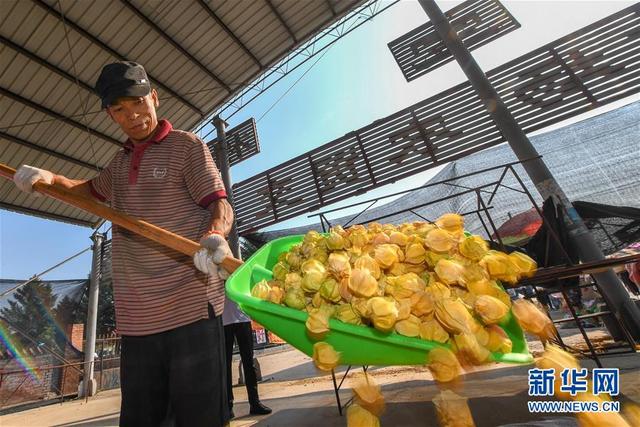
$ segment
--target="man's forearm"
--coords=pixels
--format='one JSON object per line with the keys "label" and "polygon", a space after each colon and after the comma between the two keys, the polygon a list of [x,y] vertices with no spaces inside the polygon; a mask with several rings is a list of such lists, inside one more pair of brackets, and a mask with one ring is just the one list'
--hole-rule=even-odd
{"label": "man's forearm", "polygon": [[62,175],[54,174],[53,185],[59,186],[84,197],[89,197],[94,198],[91,193],[88,180],[76,180],[70,179]]}
{"label": "man's forearm", "polygon": [[231,230],[234,218],[234,215],[231,206],[226,199],[219,199],[214,201],[209,205],[208,210],[212,213],[209,231],[215,231],[221,233],[226,237],[228,236]]}

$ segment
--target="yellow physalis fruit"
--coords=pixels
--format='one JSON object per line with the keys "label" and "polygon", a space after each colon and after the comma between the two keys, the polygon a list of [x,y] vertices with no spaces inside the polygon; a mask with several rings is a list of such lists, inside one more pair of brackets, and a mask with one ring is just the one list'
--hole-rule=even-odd
{"label": "yellow physalis fruit", "polygon": [[273,276],[274,279],[284,281],[286,277],[286,274],[290,272],[289,267],[286,263],[281,261],[275,264],[272,270]]}
{"label": "yellow physalis fruit", "polygon": [[353,297],[349,290],[349,285],[350,279],[348,276],[347,278],[343,278],[339,283],[339,292],[341,296],[345,301],[350,302]]}
{"label": "yellow physalis fruit", "polygon": [[410,264],[406,264],[401,262],[396,262],[390,267],[386,270],[386,274],[389,276],[400,276],[408,272],[406,267]]}
{"label": "yellow physalis fruit", "polygon": [[454,336],[454,341],[456,345],[458,355],[461,360],[473,365],[478,365],[490,361],[491,353],[479,343],[475,335],[470,333],[462,333]]}
{"label": "yellow physalis fruit", "polygon": [[455,260],[451,259],[442,259],[437,262],[435,267],[435,271],[439,278],[441,282],[447,285],[452,285],[461,283],[461,280],[464,274],[465,268],[461,263]]}
{"label": "yellow physalis fruit", "polygon": [[380,427],[380,423],[379,419],[375,415],[363,408],[359,405],[354,403],[349,406],[347,410],[347,427]]}
{"label": "yellow physalis fruit", "polygon": [[337,278],[341,278],[349,276],[351,271],[351,267],[349,257],[346,252],[332,252],[328,257],[328,263],[329,271]]}
{"label": "yellow physalis fruit", "polygon": [[466,262],[462,262],[464,268],[462,276],[459,283],[467,288],[469,283],[475,282],[483,280],[489,280],[490,278],[487,272],[481,267],[477,263],[468,261]]}
{"label": "yellow physalis fruit", "polygon": [[381,271],[380,267],[377,263],[372,257],[366,254],[357,258],[354,263],[355,269],[368,270],[371,275],[377,280],[381,277]]}
{"label": "yellow physalis fruit", "polygon": [[402,298],[404,299],[400,299],[396,300],[396,305],[398,309],[398,316],[397,320],[403,320],[408,319],[411,313],[411,299],[409,298]]}
{"label": "yellow physalis fruit", "polygon": [[391,267],[395,263],[401,261],[399,254],[402,253],[397,245],[389,244],[381,244],[376,247],[374,253],[374,258],[375,260],[381,268],[387,268]]}
{"label": "yellow physalis fruit", "polygon": [[429,351],[427,358],[428,367],[432,375],[437,382],[444,383],[450,382],[458,378],[462,372],[462,368],[455,354],[447,348],[443,347],[436,347]]}
{"label": "yellow physalis fruit", "polygon": [[433,251],[438,252],[448,252],[454,247],[455,241],[454,237],[447,231],[443,229],[438,228],[430,231],[425,238],[425,245]]}
{"label": "yellow physalis fruit", "polygon": [[323,236],[315,230],[310,230],[312,231],[307,232],[304,237],[303,240],[303,247],[305,242],[306,243],[316,244],[322,240]]}
{"label": "yellow physalis fruit", "polygon": [[397,277],[387,276],[386,279],[387,284],[385,291],[387,294],[392,295],[395,299],[410,298],[415,292],[424,292],[426,288],[426,284],[416,273],[407,273]]}
{"label": "yellow physalis fruit", "polygon": [[397,231],[394,231],[389,234],[390,243],[395,244],[401,247],[405,247],[407,245],[408,241],[409,240],[407,235],[401,232]]}
{"label": "yellow physalis fruit", "polygon": [[511,260],[518,268],[521,277],[531,277],[534,275],[537,268],[537,262],[525,254],[520,252],[513,252],[508,255]]}
{"label": "yellow physalis fruit", "polygon": [[452,293],[452,297],[454,298],[456,297],[462,300],[465,305],[470,309],[472,309],[477,297],[476,295],[463,288],[456,286],[451,287]]}
{"label": "yellow physalis fruit", "polygon": [[416,292],[411,298],[412,303],[411,308],[411,313],[419,317],[427,315],[432,314],[435,308],[434,304],[433,293],[424,291],[426,292]]}
{"label": "yellow physalis fruit", "polygon": [[311,303],[314,308],[319,308],[323,303],[323,299],[321,294],[319,293],[321,292],[316,292],[313,296],[311,300]]}
{"label": "yellow physalis fruit", "polygon": [[482,280],[475,282],[471,282],[467,284],[467,288],[469,291],[477,296],[482,295],[489,295],[494,297],[500,300],[504,304],[508,307],[511,307],[511,300],[507,292],[504,291],[495,281],[489,280]]}
{"label": "yellow physalis fruit", "polygon": [[370,239],[369,235],[365,229],[358,229],[352,231],[349,235],[349,240],[354,248],[355,247],[361,248],[367,245]]}
{"label": "yellow physalis fruit", "polygon": [[488,341],[486,345],[487,349],[493,352],[510,353],[512,350],[512,342],[504,330],[500,326],[496,325],[490,325],[485,329],[488,334]]}
{"label": "yellow physalis fruit", "polygon": [[349,324],[361,325],[362,323],[361,317],[359,316],[350,304],[340,304],[336,309],[334,315],[336,319]]}
{"label": "yellow physalis fruit", "polygon": [[369,304],[369,300],[365,298],[352,298],[351,305],[355,312],[362,318],[369,319],[371,315]]}
{"label": "yellow physalis fruit", "polygon": [[285,259],[287,264],[289,265],[290,269],[298,269],[302,263],[304,259],[296,252],[292,251],[288,253],[287,254]]}
{"label": "yellow physalis fruit", "polygon": [[506,317],[509,312],[509,307],[508,307],[498,299],[488,295],[480,295],[475,299],[474,310],[475,312],[486,325],[498,323]]}
{"label": "yellow physalis fruit", "polygon": [[512,311],[521,327],[526,331],[536,335],[543,341],[547,341],[554,336],[555,328],[550,318],[539,308],[531,302],[524,299],[513,301],[512,307]]}
{"label": "yellow physalis fruit", "polygon": [[328,301],[335,302],[333,303],[341,301],[341,296],[338,282],[334,278],[329,278],[324,281],[319,289],[319,293],[322,297]]}
{"label": "yellow physalis fruit", "polygon": [[268,300],[270,288],[266,280],[261,280],[261,281],[255,284],[251,290],[251,295],[262,300]]}
{"label": "yellow physalis fruit", "polygon": [[446,300],[435,301],[435,317],[446,330],[455,334],[465,333],[470,334],[476,329],[476,322],[463,303],[460,299],[444,299]]}
{"label": "yellow physalis fruit", "polygon": [[346,247],[345,240],[342,235],[334,231],[331,231],[325,240],[327,249],[332,250],[341,250]]}
{"label": "yellow physalis fruit", "polygon": [[448,341],[450,337],[446,330],[433,318],[430,319],[421,323],[420,328],[420,337],[425,340],[434,341],[444,343]]}
{"label": "yellow physalis fruit", "polygon": [[301,288],[292,287],[288,289],[285,293],[284,300],[284,304],[291,308],[301,310],[306,307],[306,302],[304,293]]}
{"label": "yellow physalis fruit", "polygon": [[413,264],[403,263],[404,269],[404,274],[409,273],[414,273],[420,276],[424,274],[428,273],[427,266],[425,262],[418,264]]}
{"label": "yellow physalis fruit", "polygon": [[328,254],[326,250],[322,248],[318,247],[315,247],[312,251],[310,259],[318,261],[321,263],[326,263],[328,259]]}
{"label": "yellow physalis fruit", "polygon": [[425,261],[425,257],[426,251],[422,243],[411,243],[406,246],[405,253],[405,262],[411,264],[419,264]]}
{"label": "yellow physalis fruit", "polygon": [[491,250],[479,261],[479,265],[485,269],[492,279],[500,280],[506,282],[514,284],[518,281],[519,273],[519,268],[507,254],[497,251]]}
{"label": "yellow physalis fruit", "polygon": [[304,291],[309,293],[318,291],[327,274],[326,268],[324,266],[319,260],[311,259],[304,262],[301,266],[301,270],[303,274],[301,285],[301,287]]}
{"label": "yellow physalis fruit", "polygon": [[305,323],[307,334],[312,340],[318,341],[323,339],[329,331],[329,318],[326,312],[322,310],[315,310],[310,313]]}
{"label": "yellow physalis fruit", "polygon": [[476,261],[480,260],[489,250],[489,246],[487,242],[480,236],[476,235],[471,236],[462,238],[458,246],[460,254],[467,258],[471,260]]}
{"label": "yellow physalis fruit", "polygon": [[439,228],[444,229],[451,233],[458,233],[463,231],[464,227],[464,218],[460,215],[452,213],[447,213],[438,218],[435,223]]}
{"label": "yellow physalis fruit", "polygon": [[423,238],[432,230],[436,228],[435,224],[425,222],[415,223],[415,234],[420,237]]}
{"label": "yellow physalis fruit", "polygon": [[362,269],[353,269],[349,281],[349,292],[355,296],[368,298],[374,296],[378,290],[378,283],[368,270]]}
{"label": "yellow physalis fruit", "polygon": [[316,367],[323,371],[330,371],[337,367],[340,361],[340,353],[336,352],[333,347],[329,344],[325,342],[316,342],[313,347],[313,355],[312,357]]}
{"label": "yellow physalis fruit", "polygon": [[383,332],[388,332],[392,331],[397,320],[398,314],[398,310],[394,301],[381,297],[374,297],[368,300],[368,304],[369,316],[375,328]]}
{"label": "yellow physalis fruit", "polygon": [[272,286],[269,291],[267,300],[275,304],[281,304],[281,303],[284,298],[284,291],[281,287],[277,286]]}
{"label": "yellow physalis fruit", "polygon": [[448,299],[451,297],[451,289],[447,286],[439,282],[435,281],[427,285],[426,291],[432,294],[434,303],[436,301]]}
{"label": "yellow physalis fruit", "polygon": [[407,319],[396,321],[395,328],[396,332],[401,335],[411,337],[416,337],[420,335],[421,322],[419,318],[411,314]]}
{"label": "yellow physalis fruit", "polygon": [[382,232],[376,232],[378,233],[373,236],[371,243],[375,246],[386,244],[390,243],[390,239],[389,237],[386,233]]}
{"label": "yellow physalis fruit", "polygon": [[561,378],[561,374],[564,369],[579,369],[580,365],[576,358],[556,345],[550,344],[546,344],[544,354],[536,360],[536,366],[541,369],[553,369],[555,378],[554,385],[554,396],[564,399],[572,398],[570,394],[561,390],[562,379]]}
{"label": "yellow physalis fruit", "polygon": [[302,277],[299,273],[295,272],[290,273],[286,274],[284,282],[284,286],[285,290],[289,289],[291,287],[301,287]]}
{"label": "yellow physalis fruit", "polygon": [[366,372],[364,374],[355,376],[352,381],[352,388],[354,395],[355,404],[360,406],[376,416],[380,416],[384,412],[385,406],[384,398],[381,392],[381,388],[375,381],[372,376],[368,376]]}
{"label": "yellow physalis fruit", "polygon": [[437,395],[433,400],[434,405],[436,409],[437,416],[440,427],[476,427],[466,398],[458,395],[450,390],[444,390]]}

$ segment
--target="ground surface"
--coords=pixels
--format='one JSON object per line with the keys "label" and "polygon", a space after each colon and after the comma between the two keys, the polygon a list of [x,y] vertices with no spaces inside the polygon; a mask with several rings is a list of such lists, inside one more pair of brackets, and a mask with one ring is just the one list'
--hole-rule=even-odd
{"label": "ground surface", "polygon": [[[282,351],[261,355],[260,362],[264,381],[260,386],[260,394],[263,401],[275,411],[269,417],[249,417],[244,387],[238,386],[233,389],[236,399],[235,413],[237,418],[231,422],[231,427],[260,426],[346,426],[346,420],[339,415],[330,375],[318,372],[309,358],[294,349],[286,348]],[[466,375],[461,393],[467,397],[477,426],[533,425],[575,426],[573,419],[528,414],[527,408],[527,366],[494,364]],[[387,409],[381,419],[382,426],[431,426],[436,424],[434,407],[430,401],[439,391],[425,367],[386,367],[370,369],[370,373],[383,388]],[[55,426],[61,427],[117,426],[120,398],[118,389],[101,393],[88,401],[76,400],[42,407],[0,417],[0,427]],[[640,403],[640,353],[603,358],[604,367],[618,367],[621,371],[621,390],[626,397]],[[348,376],[339,394],[344,404],[351,396]],[[577,330],[562,331],[571,343],[577,344],[580,340]],[[540,343],[532,342],[530,348],[535,355],[541,348]],[[590,368],[595,366],[591,361],[584,361],[583,365]],[[595,338],[601,332],[589,331]],[[545,418],[548,423],[540,424]],[[238,377],[234,371],[234,381]]]}

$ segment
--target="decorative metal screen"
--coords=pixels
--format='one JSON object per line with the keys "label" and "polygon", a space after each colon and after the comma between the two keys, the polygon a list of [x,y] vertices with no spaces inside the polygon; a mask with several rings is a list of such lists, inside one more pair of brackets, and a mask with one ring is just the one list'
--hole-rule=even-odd
{"label": "decorative metal screen", "polygon": [[[275,167],[236,184],[233,188],[239,232],[243,234],[362,193],[503,142],[503,137],[469,83],[465,82]],[[491,82],[525,131],[530,132],[633,94],[640,92],[640,4],[635,4],[619,12],[505,64],[487,73]]]}
{"label": "decorative metal screen", "polygon": [[[228,148],[229,164],[232,166],[250,157],[259,153],[260,149],[255,120],[251,118],[228,131],[226,134],[226,139]],[[213,146],[217,143],[217,137],[207,144],[213,152]]]}
{"label": "decorative metal screen", "polygon": [[[520,25],[502,4],[497,0],[469,0],[444,13],[468,49],[473,50],[520,27]],[[407,81],[411,81],[452,60],[452,56],[439,36],[431,22],[428,22],[387,44]]]}

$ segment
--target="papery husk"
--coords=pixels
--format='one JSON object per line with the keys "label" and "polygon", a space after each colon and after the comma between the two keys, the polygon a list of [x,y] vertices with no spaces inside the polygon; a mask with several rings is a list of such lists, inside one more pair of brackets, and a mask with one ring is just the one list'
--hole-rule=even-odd
{"label": "papery husk", "polygon": [[324,281],[319,289],[319,293],[325,300],[336,303],[341,300],[341,296],[339,287],[339,283],[333,278],[329,278]]}
{"label": "papery husk", "polygon": [[425,340],[434,341],[442,343],[446,343],[450,337],[448,333],[440,324],[435,318],[431,318],[430,320],[424,321],[420,324],[420,338]]}
{"label": "papery husk", "polygon": [[334,252],[328,255],[328,266],[329,270],[333,276],[339,279],[349,276],[351,272],[351,268],[349,256],[346,252]]}
{"label": "papery husk", "polygon": [[348,288],[350,293],[355,296],[368,298],[376,295],[378,288],[378,282],[367,269],[352,269],[349,281],[349,286]]}
{"label": "papery husk", "polygon": [[432,230],[426,235],[425,240],[425,245],[431,250],[437,252],[448,252],[453,249],[456,243],[455,237],[450,233],[443,229],[437,228]]}
{"label": "papery husk", "polygon": [[354,268],[362,270],[368,270],[371,275],[377,280],[381,278],[381,271],[380,267],[377,263],[372,257],[367,254],[364,254],[356,259],[354,263]]}
{"label": "papery husk", "polygon": [[527,278],[531,277],[535,274],[537,267],[537,262],[527,255],[523,253],[516,251],[509,254],[509,257],[514,264],[518,267],[520,275],[518,276]]}
{"label": "papery husk", "polygon": [[464,333],[471,334],[476,330],[476,322],[463,303],[460,299],[446,299],[444,300],[436,300],[435,305],[435,317],[446,330],[451,333],[456,334]]}
{"label": "papery husk", "polygon": [[360,406],[360,405],[354,403],[350,405],[347,409],[347,427],[380,427],[380,421],[376,416]]}
{"label": "papery husk", "polygon": [[411,298],[411,313],[419,317],[426,315],[432,314],[435,309],[434,298],[433,293],[429,292],[424,291],[422,292],[416,292]]}
{"label": "papery husk", "polygon": [[305,324],[307,334],[311,339],[315,341],[319,341],[323,339],[329,331],[329,317],[325,311],[321,310],[317,310],[310,312]]}
{"label": "papery husk", "polygon": [[392,331],[397,320],[398,314],[398,310],[394,301],[386,299],[383,297],[374,297],[368,300],[369,317],[375,328],[383,332],[388,332]]}
{"label": "papery husk", "polygon": [[291,308],[302,310],[306,305],[306,301],[304,293],[301,288],[292,287],[288,289],[285,293],[284,299],[283,301],[285,305]]}
{"label": "papery husk", "polygon": [[509,307],[496,298],[488,295],[481,295],[476,298],[474,305],[474,311],[479,316],[483,323],[487,325],[500,323],[508,315],[509,311]]}
{"label": "papery husk", "polygon": [[468,333],[454,335],[454,340],[456,347],[458,356],[465,366],[467,364],[472,365],[479,365],[490,361],[491,355],[489,351],[479,343],[475,335]]}
{"label": "papery husk", "polygon": [[435,271],[438,276],[439,281],[447,285],[461,284],[465,269],[463,264],[452,259],[442,259],[437,262],[435,267]]}
{"label": "papery husk", "polygon": [[488,325],[485,330],[488,332],[488,341],[486,345],[485,345],[487,349],[493,352],[510,353],[512,350],[512,342],[506,333],[500,326],[496,325]]}
{"label": "papery husk", "polygon": [[530,301],[524,299],[520,299],[513,302],[512,307],[512,311],[521,327],[526,331],[536,335],[543,341],[547,341],[555,336],[556,332],[555,328],[550,318],[543,311]]}
{"label": "papery husk", "polygon": [[387,285],[385,289],[385,293],[392,296],[397,299],[410,298],[415,292],[424,292],[426,288],[426,284],[416,273],[407,273],[400,276],[394,277],[388,276],[386,279]]}
{"label": "papery husk", "polygon": [[281,304],[284,298],[285,292],[282,287],[276,286],[272,286],[269,291],[267,300],[275,304]]}
{"label": "papery husk", "polygon": [[480,236],[476,235],[471,236],[462,238],[458,246],[460,254],[467,258],[471,260],[476,261],[480,260],[489,250],[489,246],[487,242]]}
{"label": "papery husk", "polygon": [[263,300],[268,300],[268,299],[270,288],[266,280],[261,280],[261,281],[257,283],[252,287],[251,291],[251,295],[256,298]]}
{"label": "papery husk", "polygon": [[316,367],[322,371],[329,372],[334,369],[339,365],[340,361],[340,353],[335,351],[335,349],[329,344],[325,342],[316,342],[313,347],[313,353],[312,358]]}
{"label": "papery husk", "polygon": [[427,365],[432,375],[437,382],[446,383],[456,380],[462,373],[462,368],[455,354],[450,350],[444,347],[437,347],[431,350],[430,350],[427,356]]}
{"label": "papery husk", "polygon": [[350,304],[340,304],[336,309],[334,315],[336,319],[346,323],[357,325],[362,325],[362,320],[360,316],[353,308]]}
{"label": "papery husk", "polygon": [[395,244],[401,247],[405,247],[408,243],[409,239],[407,235],[399,231],[394,231],[389,234],[389,237],[390,243]]}
{"label": "papery husk", "polygon": [[440,427],[476,427],[468,404],[468,399],[458,395],[450,390],[445,390],[441,392],[432,400],[435,407],[438,420]]}
{"label": "papery husk", "polygon": [[398,334],[409,337],[416,337],[420,336],[420,332],[421,322],[419,318],[413,315],[409,315],[406,319],[398,320],[395,324],[395,329]]}
{"label": "papery husk", "polygon": [[405,253],[405,262],[411,264],[422,264],[425,260],[426,251],[422,243],[410,243],[406,246]]}
{"label": "papery husk", "polygon": [[385,401],[381,391],[381,387],[375,382],[374,378],[366,373],[354,376],[352,380],[352,388],[354,395],[354,402],[374,415],[381,416],[385,409]]}
{"label": "papery husk", "polygon": [[381,244],[376,246],[374,252],[374,258],[380,267],[384,269],[391,267],[395,263],[403,261],[403,253],[397,245],[391,244]]}

